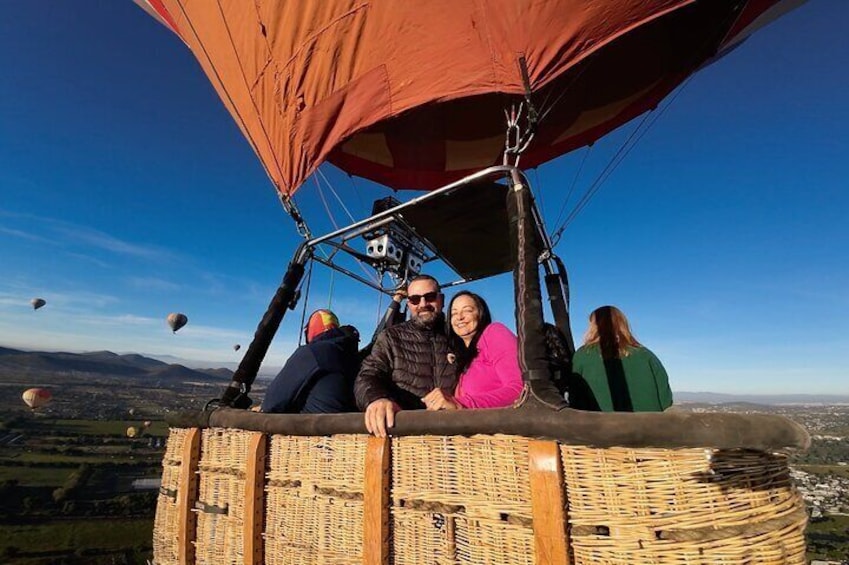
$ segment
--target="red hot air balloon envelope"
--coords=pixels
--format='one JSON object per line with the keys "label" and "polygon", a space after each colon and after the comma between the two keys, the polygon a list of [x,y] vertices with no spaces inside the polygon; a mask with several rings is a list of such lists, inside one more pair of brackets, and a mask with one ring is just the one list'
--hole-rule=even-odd
{"label": "red hot air balloon envelope", "polygon": [[529,97],[538,116],[534,138],[521,157],[522,167],[533,167],[587,144],[654,107],[696,70],[722,56],[760,26],[802,3],[798,0],[546,0],[400,2],[396,0],[255,0],[248,11],[242,2],[206,2],[182,0],[135,0],[143,9],[179,36],[192,52],[258,156],[279,193],[288,198],[322,162],[329,161],[345,171],[395,188],[433,189],[500,162],[505,142],[504,109]]}
{"label": "red hot air balloon envelope", "polygon": [[180,329],[187,324],[188,320],[187,315],[180,313],[170,313],[167,317],[167,322],[173,333],[175,333]]}
{"label": "red hot air balloon envelope", "polygon": [[49,403],[52,398],[52,394],[48,389],[40,388],[31,388],[22,393],[22,398],[28,407],[34,410]]}

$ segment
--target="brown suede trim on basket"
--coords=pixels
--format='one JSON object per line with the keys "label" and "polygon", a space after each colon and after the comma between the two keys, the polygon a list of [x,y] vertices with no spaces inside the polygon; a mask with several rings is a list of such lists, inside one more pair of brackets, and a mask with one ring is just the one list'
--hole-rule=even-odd
{"label": "brown suede trim on basket", "polygon": [[[600,447],[658,447],[662,448],[695,447],[757,450],[808,449],[811,437],[802,426],[783,416],[760,414],[694,413],[671,411],[660,413],[602,413],[566,409],[555,411],[529,403],[518,409],[465,410],[448,412],[403,411],[397,414],[395,427],[390,432],[394,436],[504,434],[556,440],[564,444]],[[169,416],[166,421],[173,427],[212,427],[235,428],[266,433],[302,436],[326,436],[338,434],[366,434],[363,413],[316,415],[269,414],[226,408],[219,408],[208,412],[186,412]]]}

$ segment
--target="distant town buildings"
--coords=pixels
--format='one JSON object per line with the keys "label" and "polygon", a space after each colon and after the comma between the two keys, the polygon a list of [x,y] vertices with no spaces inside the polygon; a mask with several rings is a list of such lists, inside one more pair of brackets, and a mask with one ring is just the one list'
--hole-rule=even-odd
{"label": "distant town buildings", "polygon": [[[797,457],[797,464],[791,464],[791,476],[806,502],[812,519],[822,518],[827,515],[849,515],[849,472],[843,469],[849,466],[849,405],[776,405],[772,406],[729,404],[717,405],[684,405],[685,409],[694,412],[768,413],[785,416],[802,424],[811,435],[812,447],[804,457]],[[833,563],[823,561],[819,563]]]}
{"label": "distant town buildings", "polygon": [[831,475],[812,474],[796,469],[791,469],[791,474],[809,509],[811,517],[815,519],[822,517],[826,514],[836,514],[849,515],[849,478]]}

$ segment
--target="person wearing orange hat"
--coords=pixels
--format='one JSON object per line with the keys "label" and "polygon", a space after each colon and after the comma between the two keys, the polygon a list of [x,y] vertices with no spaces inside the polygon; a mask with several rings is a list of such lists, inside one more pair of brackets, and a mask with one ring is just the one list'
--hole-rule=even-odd
{"label": "person wearing orange hat", "polygon": [[332,311],[324,309],[320,309],[313,312],[310,316],[304,330],[307,344],[311,342],[321,334],[340,327],[339,321],[337,317]]}
{"label": "person wearing orange hat", "polygon": [[297,348],[267,389],[261,408],[262,412],[279,413],[332,413],[356,411],[356,405],[353,394],[353,383],[359,368],[357,348],[359,332],[342,329],[336,315],[328,309],[318,309],[311,314],[304,329],[306,344]]}

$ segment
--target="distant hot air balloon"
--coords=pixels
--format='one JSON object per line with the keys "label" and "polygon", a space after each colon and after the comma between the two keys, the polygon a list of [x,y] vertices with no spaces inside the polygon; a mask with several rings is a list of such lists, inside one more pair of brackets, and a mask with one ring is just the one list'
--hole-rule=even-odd
{"label": "distant hot air balloon", "polygon": [[23,393],[22,397],[27,406],[34,410],[49,403],[52,397],[52,393],[49,390],[41,388],[30,388]]}
{"label": "distant hot air balloon", "polygon": [[33,298],[30,302],[33,308],[33,309],[37,310],[46,305],[46,301],[45,299],[36,297],[38,298]]}
{"label": "distant hot air balloon", "polygon": [[241,345],[239,344],[234,344],[233,346],[233,350],[235,351],[239,351],[241,347]]}
{"label": "distant hot air balloon", "polygon": [[136,437],[139,433],[139,429],[133,426],[129,426],[126,431],[126,435],[128,438],[132,438]]}
{"label": "distant hot air balloon", "polygon": [[187,324],[188,320],[187,315],[180,313],[170,313],[167,317],[167,322],[169,326],[172,330],[175,333],[180,329]]}

